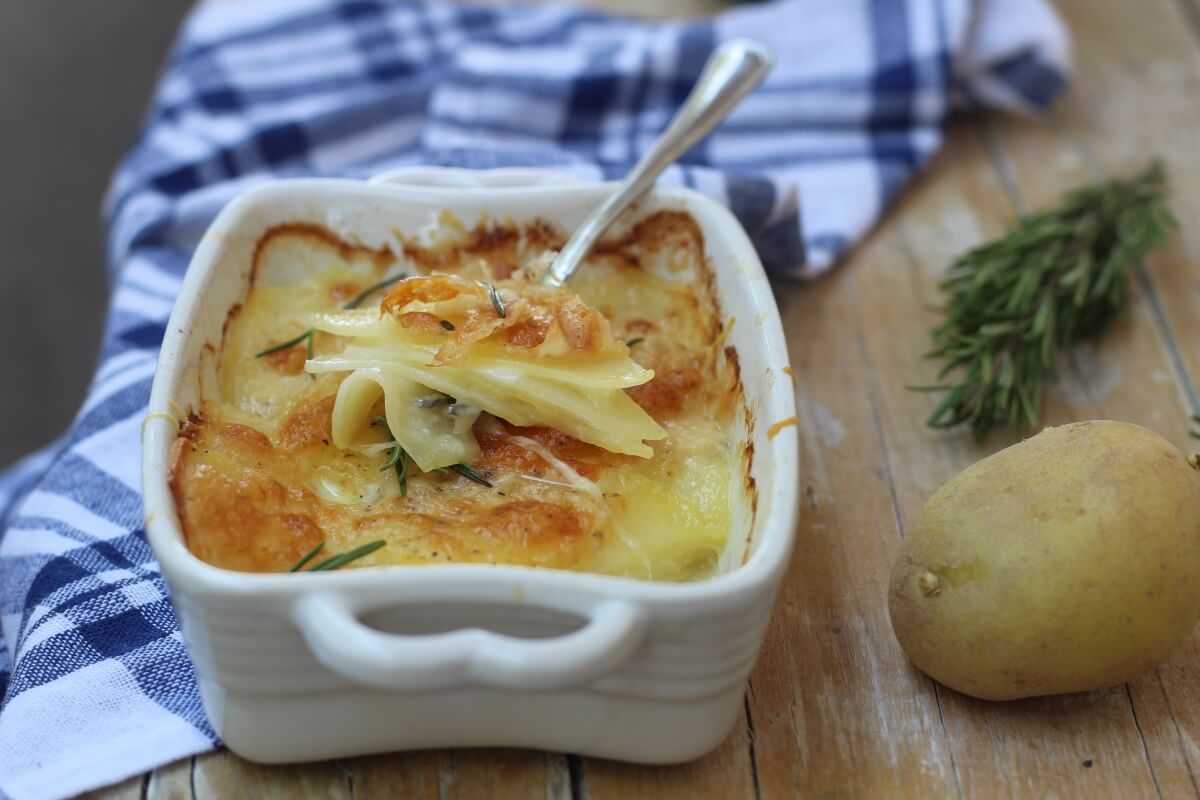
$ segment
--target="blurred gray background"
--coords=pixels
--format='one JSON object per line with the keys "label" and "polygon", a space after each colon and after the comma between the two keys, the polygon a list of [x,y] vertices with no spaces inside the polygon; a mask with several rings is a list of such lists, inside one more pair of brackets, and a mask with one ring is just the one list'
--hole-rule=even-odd
{"label": "blurred gray background", "polygon": [[4,244],[0,281],[0,347],[7,379],[0,383],[0,468],[63,433],[77,410],[90,379],[98,350],[108,292],[105,275],[101,199],[115,164],[135,138],[148,97],[179,22],[190,3],[180,0],[0,0],[0,137],[5,162],[0,171],[0,241]]}

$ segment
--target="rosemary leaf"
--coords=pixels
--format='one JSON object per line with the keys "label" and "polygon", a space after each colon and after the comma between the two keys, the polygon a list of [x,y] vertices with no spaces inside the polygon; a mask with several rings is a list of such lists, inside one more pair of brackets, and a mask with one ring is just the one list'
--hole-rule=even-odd
{"label": "rosemary leaf", "polygon": [[308,571],[329,571],[337,569],[349,563],[372,553],[386,545],[386,540],[377,540],[361,546],[350,551],[327,558],[313,567]]}
{"label": "rosemary leaf", "polygon": [[[1166,175],[1157,162],[1135,178],[1108,181],[1071,191],[1057,206],[1022,217],[1004,237],[966,252],[951,264],[939,286],[947,296],[939,311],[944,319],[931,331],[932,347],[927,356],[943,362],[938,387],[920,387],[925,391],[947,392],[926,422],[934,428],[949,428],[967,424],[980,439],[995,425],[1010,424],[1022,429],[1037,427],[1046,374],[1052,371],[1059,356],[1085,338],[1102,335],[1113,321],[1128,311],[1129,274],[1151,249],[1162,246],[1176,221],[1166,205]],[[941,379],[953,372],[956,376],[943,383]]]}
{"label": "rosemary leaf", "polygon": [[[1195,430],[1190,431],[1190,435],[1195,438],[1200,439],[1200,427]],[[1195,423],[1200,426],[1200,415],[1193,415],[1191,419]]]}
{"label": "rosemary leaf", "polygon": [[459,463],[450,466],[449,469],[454,471],[466,478],[485,487],[492,488],[493,484],[477,471],[466,464]]}
{"label": "rosemary leaf", "polygon": [[311,328],[306,331],[293,338],[263,350],[256,353],[255,357],[261,357],[293,347],[303,341],[308,340],[308,354],[310,359],[312,356],[312,339],[315,333],[315,329]]}
{"label": "rosemary leaf", "polygon": [[630,339],[626,343],[627,347],[631,348],[640,343],[643,342],[645,337],[635,337]]}
{"label": "rosemary leaf", "polygon": [[296,572],[306,565],[310,560],[316,556],[325,545],[325,541],[323,540],[302,556],[300,560],[287,571],[290,572]]}
{"label": "rosemary leaf", "polygon": [[386,471],[395,467],[400,460],[404,451],[398,444],[391,449],[388,460],[379,469],[379,471]]}
{"label": "rosemary leaf", "polygon": [[407,496],[407,483],[409,468],[409,459],[406,453],[398,443],[394,450],[399,453],[399,460],[395,465],[399,486],[401,496]]}
{"label": "rosemary leaf", "polygon": [[343,309],[348,310],[352,310],[356,308],[368,297],[375,292],[388,287],[407,277],[404,273],[385,279],[368,287],[362,291],[344,305]]}
{"label": "rosemary leaf", "polygon": [[485,284],[492,304],[499,317],[506,318],[507,313],[498,291],[494,285],[490,282]]}

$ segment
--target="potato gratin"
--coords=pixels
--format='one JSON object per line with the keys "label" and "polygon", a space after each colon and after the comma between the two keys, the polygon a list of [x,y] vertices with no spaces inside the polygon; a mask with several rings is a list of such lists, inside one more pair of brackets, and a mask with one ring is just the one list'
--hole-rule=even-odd
{"label": "potato gratin", "polygon": [[722,346],[723,329],[712,294],[702,235],[690,215],[664,210],[644,219],[623,239],[600,244],[566,290],[537,286],[534,279],[564,238],[548,226],[481,223],[469,231],[447,214],[420,237],[397,236],[397,252],[356,247],[313,225],[273,228],[257,245],[248,297],[228,318],[217,364],[220,393],[183,422],[173,455],[171,483],[190,551],[208,563],[231,569],[262,572],[309,568],[342,553],[354,558],[331,566],[473,562],[533,565],[672,581],[695,580],[713,575],[732,526],[731,497],[745,482],[744,454],[732,439],[742,404],[735,352]]}

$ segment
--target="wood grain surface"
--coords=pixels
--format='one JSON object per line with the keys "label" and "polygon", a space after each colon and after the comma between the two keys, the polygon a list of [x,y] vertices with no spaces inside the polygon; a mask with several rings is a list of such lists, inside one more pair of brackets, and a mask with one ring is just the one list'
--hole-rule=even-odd
{"label": "wood grain surface", "polygon": [[[1190,415],[1200,410],[1200,129],[1200,9],[1195,0],[1057,0],[1074,36],[1078,74],[1069,93],[1044,122],[989,115],[953,121],[945,149],[874,231],[832,275],[810,286],[776,285],[796,375],[802,444],[802,511],[795,552],[759,662],[749,683],[744,716],[722,748],[695,763],[669,768],[639,767],[565,755],[507,751],[448,751],[380,756],[293,767],[262,767],[220,752],[173,764],[97,794],[104,798],[328,797],[525,798],[1057,797],[1126,798],[1200,797],[1200,641],[1194,637],[1162,668],[1126,685],[1083,694],[1006,703],[980,702],[940,687],[909,665],[893,637],[886,609],[886,584],[894,550],[930,493],[960,469],[1016,439],[999,431],[978,445],[965,433],[935,433],[922,426],[936,399],[904,388],[930,381],[936,366],[923,360],[937,279],[954,255],[1001,232],[1017,213],[1050,203],[1068,188],[1099,176],[1135,172],[1157,156],[1167,164],[1182,230],[1136,274],[1134,310],[1101,345],[1077,351],[1047,395],[1043,418],[1049,424],[1104,416],[1146,425],[1183,447]],[[680,0],[667,4],[670,13],[703,12],[713,4]],[[616,1],[602,5],[628,10],[638,4]]]}

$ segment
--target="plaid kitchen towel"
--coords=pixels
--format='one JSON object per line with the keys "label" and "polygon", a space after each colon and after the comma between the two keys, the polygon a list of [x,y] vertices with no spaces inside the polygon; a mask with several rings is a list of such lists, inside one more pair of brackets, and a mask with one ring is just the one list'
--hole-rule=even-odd
{"label": "plaid kitchen towel", "polygon": [[116,175],[109,197],[112,300],[100,365],[83,408],[65,439],[0,477],[0,797],[29,798],[63,796],[115,781],[218,744],[199,702],[192,669],[143,530],[139,486],[139,432],[163,330],[192,249],[217,210],[238,191],[274,175],[364,176],[400,165],[549,166],[592,179],[622,175],[669,120],[717,42],[737,35],[769,42],[779,56],[775,72],[718,130],[663,177],[717,196],[741,219],[771,271],[781,276],[813,276],[827,269],[939,147],[950,110],[979,104],[1035,113],[1045,108],[1065,84],[1069,59],[1066,33],[1045,0],[781,0],[740,7],[699,21],[648,23],[563,6],[485,7],[375,0],[244,0],[202,5],[191,15],[161,79],[143,133]]}

